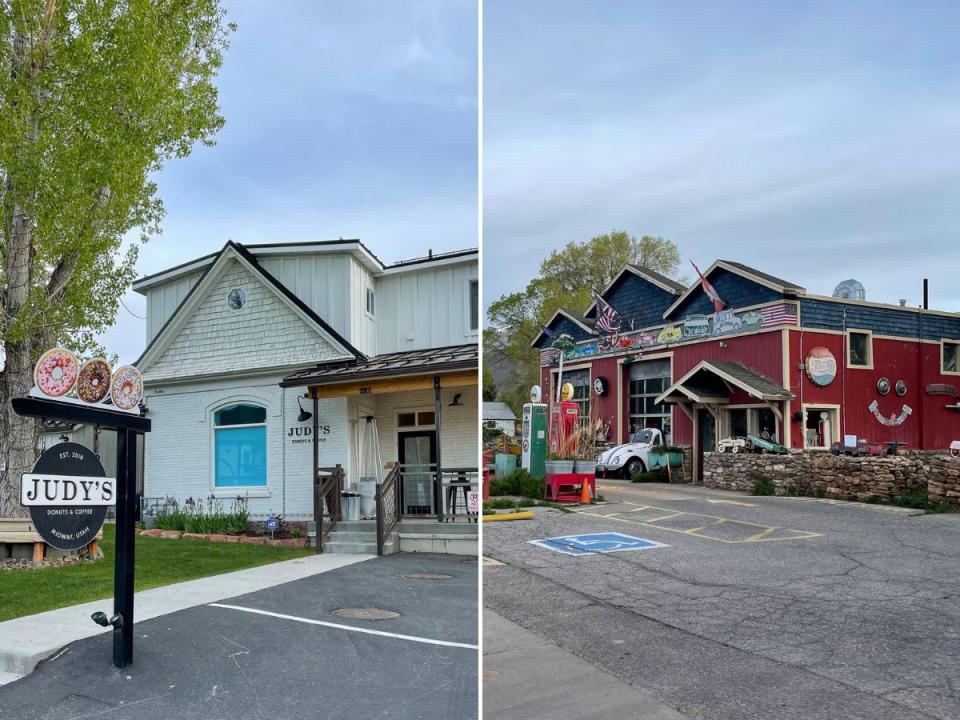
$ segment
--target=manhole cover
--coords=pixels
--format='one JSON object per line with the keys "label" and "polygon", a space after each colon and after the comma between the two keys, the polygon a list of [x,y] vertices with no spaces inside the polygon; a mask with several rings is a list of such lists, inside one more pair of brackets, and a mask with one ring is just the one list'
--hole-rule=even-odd
{"label": "manhole cover", "polygon": [[399,617],[399,613],[389,610],[377,608],[337,608],[330,613],[339,617],[358,620],[384,620]]}
{"label": "manhole cover", "polygon": [[427,580],[440,580],[451,579],[452,575],[427,573],[408,573],[401,576],[406,579]]}

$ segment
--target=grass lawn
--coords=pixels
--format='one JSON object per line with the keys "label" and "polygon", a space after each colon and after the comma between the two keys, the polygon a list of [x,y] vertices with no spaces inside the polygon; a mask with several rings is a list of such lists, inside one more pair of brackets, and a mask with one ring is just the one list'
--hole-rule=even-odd
{"label": "grass lawn", "polygon": [[[143,590],[169,584],[305,556],[314,553],[312,548],[301,549],[231,543],[218,543],[194,540],[176,540],[137,536],[136,541],[136,590]],[[101,546],[105,556],[101,561],[32,570],[0,571],[0,621],[103,598],[112,598],[115,542],[115,524],[104,524]]]}

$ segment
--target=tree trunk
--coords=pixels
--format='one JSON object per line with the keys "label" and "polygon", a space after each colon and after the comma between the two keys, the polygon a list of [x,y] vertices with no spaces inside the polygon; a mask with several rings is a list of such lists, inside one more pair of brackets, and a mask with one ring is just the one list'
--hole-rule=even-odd
{"label": "tree trunk", "polygon": [[[32,385],[32,369],[30,340],[28,336],[13,341],[8,337],[4,342],[5,366],[0,378],[0,478],[0,517],[23,517],[28,513],[19,503],[20,476],[31,469],[36,456],[35,419],[17,416],[12,410],[11,399],[26,396]],[[6,270],[7,286],[5,290],[4,310],[7,320],[16,318],[27,299],[30,286],[32,263],[31,253],[32,223],[21,207],[17,206],[14,210],[10,228]],[[13,180],[8,178],[8,191]]]}
{"label": "tree trunk", "polygon": [[[11,339],[11,325],[15,325],[28,298],[32,282],[33,254],[33,222],[27,209],[19,199],[20,188],[12,170],[6,175],[6,193],[9,214],[4,218],[7,244],[6,253],[6,284],[3,295],[5,365],[0,377],[0,517],[24,517],[29,513],[20,503],[20,475],[32,468],[36,455],[36,420],[15,415],[10,400],[27,395],[32,385],[31,336],[21,328],[16,328]],[[26,73],[33,80],[26,38],[19,27],[14,33],[11,77],[15,80]],[[39,135],[39,120],[34,109],[26,141],[28,146],[35,144]]]}

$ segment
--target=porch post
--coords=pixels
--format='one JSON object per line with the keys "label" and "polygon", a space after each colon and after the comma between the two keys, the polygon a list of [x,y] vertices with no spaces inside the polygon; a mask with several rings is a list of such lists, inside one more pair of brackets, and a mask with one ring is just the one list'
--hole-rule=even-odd
{"label": "porch post", "polygon": [[434,376],[435,414],[435,432],[436,460],[435,483],[437,503],[437,516],[438,522],[443,522],[444,518],[444,511],[443,507],[444,503],[442,482],[441,439],[441,388],[439,376]]}
{"label": "porch post", "polygon": [[320,554],[322,550],[322,514],[323,510],[322,501],[319,496],[318,478],[319,456],[319,449],[317,439],[319,429],[318,410],[318,399],[313,393],[312,406],[313,415],[312,420],[312,439],[313,443],[312,452],[312,478],[315,530],[316,534],[315,541],[315,553]]}

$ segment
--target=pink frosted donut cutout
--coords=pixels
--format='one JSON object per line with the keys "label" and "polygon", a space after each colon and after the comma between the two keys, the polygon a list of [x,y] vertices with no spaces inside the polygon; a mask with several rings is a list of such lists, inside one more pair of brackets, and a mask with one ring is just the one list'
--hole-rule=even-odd
{"label": "pink frosted donut cutout", "polygon": [[45,352],[38,361],[34,369],[34,378],[35,386],[45,395],[49,397],[63,397],[72,390],[76,384],[79,372],[77,359],[72,352],[64,348],[54,348]]}

